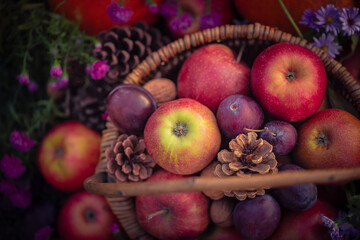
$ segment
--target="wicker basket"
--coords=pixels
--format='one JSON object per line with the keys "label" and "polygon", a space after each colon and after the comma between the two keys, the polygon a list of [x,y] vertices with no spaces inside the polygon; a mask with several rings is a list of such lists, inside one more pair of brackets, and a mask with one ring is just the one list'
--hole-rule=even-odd
{"label": "wicker basket", "polygon": [[[206,30],[186,36],[173,42],[153,53],[137,66],[125,79],[124,83],[142,85],[156,72],[158,76],[163,73],[162,69],[173,69],[173,71],[166,71],[168,75],[162,76],[175,79],[182,62],[192,51],[206,44],[213,43],[223,43],[235,50],[245,44],[244,58],[250,58],[272,44],[282,42],[291,42],[309,48],[319,56],[323,62],[327,72],[329,81],[341,94],[358,114],[360,110],[360,87],[346,69],[337,61],[327,56],[325,52],[309,44],[306,40],[267,26],[256,23],[248,25],[227,25]],[[102,133],[101,153],[100,160],[96,170],[96,174],[87,179],[84,184],[86,190],[93,193],[104,195],[108,202],[130,239],[153,239],[153,237],[147,234],[137,222],[133,195],[154,194],[178,191],[198,191],[210,189],[216,190],[226,186],[240,189],[246,187],[256,187],[263,186],[265,181],[267,186],[273,187],[303,183],[323,183],[342,180],[352,180],[360,178],[360,168],[342,169],[307,170],[294,177],[294,172],[290,177],[283,172],[272,176],[262,176],[251,178],[247,181],[239,183],[230,178],[222,179],[206,179],[195,176],[192,181],[165,184],[157,183],[148,184],[144,183],[127,183],[123,184],[107,183],[105,151],[120,134],[112,123],[108,121]],[[250,63],[255,59],[248,59]],[[245,54],[250,52],[253,54]]]}

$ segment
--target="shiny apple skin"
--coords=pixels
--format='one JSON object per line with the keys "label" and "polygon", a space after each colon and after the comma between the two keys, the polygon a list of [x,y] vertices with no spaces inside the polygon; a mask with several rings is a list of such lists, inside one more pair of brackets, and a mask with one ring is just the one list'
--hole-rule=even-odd
{"label": "shiny apple skin", "polygon": [[327,82],[327,77],[324,65],[320,58],[315,53],[308,49],[299,45],[291,43],[277,43],[267,48],[258,55],[255,60],[251,70],[251,90],[255,98],[266,112],[270,114],[275,119],[293,122],[304,120],[314,114],[320,107],[325,94]]}
{"label": "shiny apple skin", "polygon": [[[193,174],[205,168],[215,157],[220,147],[221,141],[221,135],[216,120],[215,115],[204,105],[193,99],[187,98],[182,98],[165,103],[152,114],[146,124],[144,132],[144,140],[147,151],[158,165],[168,171],[176,174],[187,175]],[[178,124],[186,126],[186,135],[176,135],[174,129]]]}

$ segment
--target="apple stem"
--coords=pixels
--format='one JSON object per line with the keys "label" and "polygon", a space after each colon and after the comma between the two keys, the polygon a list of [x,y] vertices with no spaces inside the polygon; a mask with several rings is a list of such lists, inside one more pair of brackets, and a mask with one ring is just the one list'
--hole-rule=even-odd
{"label": "apple stem", "polygon": [[150,220],[154,217],[158,215],[166,214],[170,211],[166,208],[164,208],[156,212],[150,214],[145,217],[147,218],[145,219]]}
{"label": "apple stem", "polygon": [[272,136],[276,136],[277,134],[272,132],[267,128],[269,127],[264,127],[264,129],[256,130],[254,129],[244,128],[244,130],[252,132],[262,132],[266,131],[272,135]]}
{"label": "apple stem", "polygon": [[245,44],[242,44],[237,57],[236,62],[239,63],[240,63],[240,62],[242,58],[243,53],[245,48]]}

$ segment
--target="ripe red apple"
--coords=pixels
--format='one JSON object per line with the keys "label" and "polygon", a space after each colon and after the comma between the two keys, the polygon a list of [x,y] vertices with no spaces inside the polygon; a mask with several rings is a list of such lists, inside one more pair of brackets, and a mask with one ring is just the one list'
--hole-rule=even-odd
{"label": "ripe red apple", "polygon": [[342,62],[343,65],[355,79],[355,81],[356,79],[359,85],[360,83],[360,68],[359,70],[360,62],[360,44],[358,44],[353,55]]}
{"label": "ripe red apple", "polygon": [[[231,23],[234,17],[235,13],[234,6],[232,0],[214,0],[210,1],[204,0],[179,0],[182,8],[184,12],[188,12],[193,18],[193,24],[188,28],[180,32],[176,32],[172,30],[169,26],[170,21],[174,18],[167,19],[166,24],[171,33],[176,37],[182,37],[186,34],[190,34],[202,30],[199,24],[199,20],[205,13],[206,15],[209,8],[211,12],[219,14],[221,20],[220,25],[229,24]],[[210,9],[207,4],[211,3]]]}
{"label": "ripe red apple", "polygon": [[323,214],[330,219],[334,219],[337,215],[337,209],[323,200],[318,200],[313,207],[303,212],[299,212],[283,209],[281,218],[280,223],[274,234],[270,238],[270,240],[286,240],[290,239],[295,240],[320,240],[331,239],[328,233],[328,229],[323,225],[321,218],[321,214]]}
{"label": "ripe red apple", "polygon": [[314,114],[319,108],[325,95],[327,80],[326,72],[323,64],[321,60],[315,53],[308,49],[299,45],[291,43],[278,43],[267,48],[256,57],[251,72],[251,89],[253,94],[264,110],[274,117],[283,120],[291,122],[300,121]]}
{"label": "ripe red apple", "polygon": [[[112,21],[107,14],[107,6],[111,4],[111,1],[97,0],[73,0],[69,1],[57,0],[48,0],[49,6],[50,8],[60,14],[63,14],[68,20],[73,21],[79,23],[79,28],[89,35],[96,35],[102,31],[107,31],[112,27],[116,25],[132,25],[138,21],[143,21],[150,25],[154,24],[159,18],[159,13],[151,13],[149,9],[146,4],[146,0],[137,0],[125,1],[124,6],[132,9],[133,14],[129,22],[125,24],[118,24]],[[161,4],[164,0],[154,0],[157,4]],[[117,2],[121,2],[118,0],[114,1]]]}
{"label": "ripe red apple", "polygon": [[340,168],[360,166],[360,120],[348,112],[340,109],[326,109],[317,113],[301,125],[298,131],[298,143],[295,148],[293,153],[295,162],[305,168]]}
{"label": "ripe red apple", "polygon": [[231,95],[237,94],[248,95],[249,91],[249,83],[250,69],[245,63],[239,62],[241,63],[236,62],[236,55],[228,46],[221,44],[210,44],[200,48],[190,55],[183,64],[178,75],[177,86],[178,94],[179,98],[192,98],[207,106],[209,108],[215,113],[222,100]]}
{"label": "ripe red apple", "polygon": [[196,173],[206,167],[215,157],[220,147],[221,141],[221,135],[214,114],[204,105],[195,100],[187,98],[182,98],[165,103],[152,114],[145,125],[144,136],[144,140],[147,151],[157,164],[161,167],[170,172],[183,175]]}
{"label": "ripe red apple", "polygon": [[45,179],[54,187],[62,191],[75,191],[83,188],[83,181],[94,173],[99,160],[100,153],[101,135],[81,123],[74,121],[68,121],[60,124],[51,129],[42,140],[37,155],[37,161],[41,172]]}
{"label": "ripe red apple", "polygon": [[[159,239],[184,239],[199,236],[207,227],[210,221],[208,210],[209,210],[209,202],[208,198],[200,192],[185,192],[181,193],[176,193],[152,195],[144,195],[136,197],[136,214],[140,225],[150,234]],[[187,176],[173,174],[162,169],[154,173],[146,182],[166,181],[187,178]]]}
{"label": "ripe red apple", "polygon": [[57,229],[61,239],[72,240],[101,240],[114,239],[113,234],[111,231],[111,225],[117,222],[116,216],[112,212],[106,200],[103,196],[89,193],[85,191],[81,191],[70,196],[70,197],[61,208],[58,218]]}

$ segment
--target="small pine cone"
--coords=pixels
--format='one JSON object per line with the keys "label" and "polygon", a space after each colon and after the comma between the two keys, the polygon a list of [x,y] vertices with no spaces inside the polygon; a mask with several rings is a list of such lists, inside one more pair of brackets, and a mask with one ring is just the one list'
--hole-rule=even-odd
{"label": "small pine cone", "polygon": [[136,182],[145,180],[151,176],[153,171],[154,166],[156,165],[154,161],[145,151],[145,146],[143,138],[138,137],[134,135],[121,134],[112,144],[107,150],[106,148],[105,154],[107,161],[107,169],[108,175],[112,178],[114,178],[116,182]]}
{"label": "small pine cone", "polygon": [[[249,132],[247,135],[243,134],[238,135],[236,138],[230,141],[229,145],[231,152],[225,149],[220,151],[217,156],[219,162],[216,167],[214,172],[217,177],[238,176],[243,178],[246,177],[251,177],[252,174],[272,174],[277,173],[277,161],[273,152],[272,151],[273,148],[271,144],[261,138],[257,139],[257,134],[253,132]],[[247,198],[253,198],[259,195],[264,195],[266,187],[261,189],[249,189],[246,191],[224,191],[225,196],[231,197],[235,197],[240,200],[244,200]]]}

